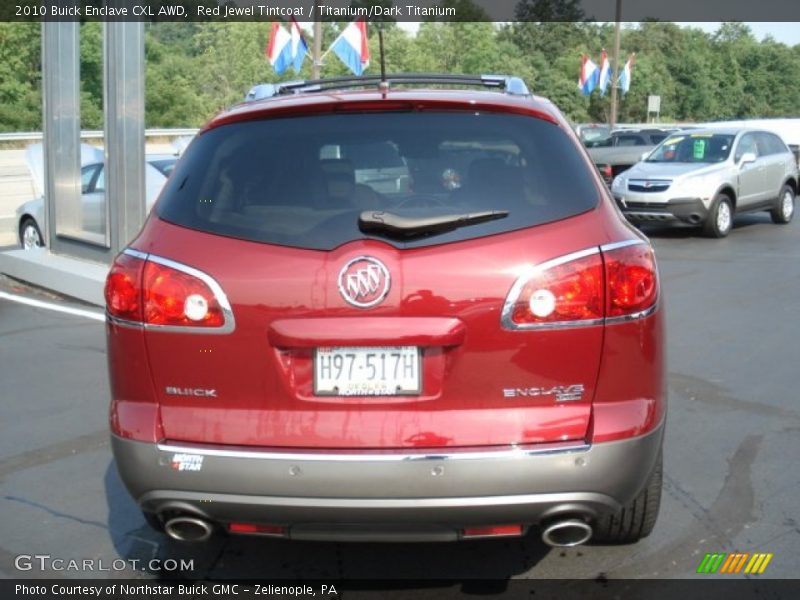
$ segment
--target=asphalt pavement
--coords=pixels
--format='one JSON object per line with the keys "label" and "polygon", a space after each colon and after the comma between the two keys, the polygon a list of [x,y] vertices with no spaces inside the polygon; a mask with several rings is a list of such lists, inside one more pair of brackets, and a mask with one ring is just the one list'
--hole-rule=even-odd
{"label": "asphalt pavement", "polygon": [[[410,544],[400,545],[287,542],[255,538],[220,538],[205,546],[181,546],[150,530],[120,483],[110,452],[107,429],[108,388],[103,324],[91,319],[23,305],[0,298],[0,577],[156,577],[169,575],[197,578],[429,579],[522,578],[692,578],[705,552],[770,552],[774,556],[762,577],[789,578],[800,575],[800,476],[800,403],[798,399],[800,320],[800,219],[787,226],[772,225],[767,214],[738,217],[734,232],[725,240],[705,239],[688,230],[650,231],[660,263],[667,314],[670,404],[665,447],[665,480],[661,514],[652,535],[634,546],[586,546],[562,550],[547,548],[533,534],[526,538],[453,544]],[[93,558],[95,570],[20,569],[20,556],[39,554],[67,560]],[[23,286],[0,275],[0,291],[95,311]],[[191,569],[176,573],[163,571],[166,559],[193,561]]]}

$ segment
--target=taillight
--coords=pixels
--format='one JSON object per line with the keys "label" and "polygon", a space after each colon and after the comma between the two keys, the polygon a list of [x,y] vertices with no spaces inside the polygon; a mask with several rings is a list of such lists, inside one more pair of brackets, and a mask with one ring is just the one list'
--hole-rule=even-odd
{"label": "taillight", "polygon": [[148,260],[144,268],[143,283],[143,306],[145,323],[157,325],[203,327],[220,327],[224,324],[225,318],[221,307],[209,285],[198,277],[169,266]]}
{"label": "taillight", "polygon": [[606,316],[610,318],[630,316],[648,309],[655,304],[658,292],[658,286],[656,266],[653,250],[648,244],[635,244],[603,251],[607,284],[607,305]]}
{"label": "taillight", "polygon": [[104,295],[109,315],[116,318],[131,321],[142,322],[141,278],[144,261],[126,254],[121,254],[116,259],[107,277],[104,291]]}
{"label": "taillight", "polygon": [[565,261],[552,261],[539,266],[530,274],[522,277],[517,281],[509,294],[503,313],[506,326],[520,329],[557,326],[569,323],[591,324],[603,318],[604,308],[603,266],[599,252],[593,250],[588,256],[581,256]]}
{"label": "taillight", "polygon": [[598,169],[605,180],[609,180],[612,179],[613,175],[612,167],[607,164],[600,164],[602,165],[597,165]]}
{"label": "taillight", "polygon": [[657,272],[653,251],[649,245],[636,241],[631,243],[615,244],[586,250],[541,264],[517,280],[508,295],[502,313],[503,326],[510,329],[530,329],[601,324],[608,319],[637,317],[655,305],[658,294]]}
{"label": "taillight", "polygon": [[116,259],[107,279],[105,294],[109,316],[117,319],[153,327],[201,328],[211,333],[223,333],[233,330],[233,316],[227,299],[218,284],[208,275],[190,267],[159,257],[128,250]]}

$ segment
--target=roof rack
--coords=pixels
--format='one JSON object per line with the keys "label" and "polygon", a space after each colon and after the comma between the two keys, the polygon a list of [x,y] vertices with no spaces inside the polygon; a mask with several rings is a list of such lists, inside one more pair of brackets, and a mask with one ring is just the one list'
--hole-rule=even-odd
{"label": "roof rack", "polygon": [[339,77],[323,79],[294,81],[272,84],[272,94],[262,94],[259,98],[282,95],[319,92],[332,90],[375,86],[397,84],[401,85],[424,84],[466,85],[500,89],[508,94],[523,96],[531,95],[522,78],[511,76],[497,75],[418,74],[414,74],[389,74],[383,79],[380,75],[355,77]]}

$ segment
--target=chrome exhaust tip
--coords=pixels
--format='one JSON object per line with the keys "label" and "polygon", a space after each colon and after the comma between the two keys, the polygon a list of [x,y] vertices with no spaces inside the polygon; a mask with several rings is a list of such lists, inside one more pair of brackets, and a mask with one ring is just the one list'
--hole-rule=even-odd
{"label": "chrome exhaust tip", "polygon": [[183,542],[203,542],[210,538],[213,531],[213,525],[204,519],[186,516],[181,516],[170,519],[165,523],[164,528],[165,533],[172,539]]}
{"label": "chrome exhaust tip", "polygon": [[546,544],[552,547],[573,547],[586,543],[592,537],[593,531],[591,526],[583,520],[575,518],[551,522],[543,528],[542,535],[542,541]]}

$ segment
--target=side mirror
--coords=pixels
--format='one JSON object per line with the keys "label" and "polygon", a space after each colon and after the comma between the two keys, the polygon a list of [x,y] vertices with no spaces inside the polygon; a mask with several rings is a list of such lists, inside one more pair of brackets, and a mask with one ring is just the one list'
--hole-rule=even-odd
{"label": "side mirror", "polygon": [[651,152],[652,151],[646,151],[642,153],[640,157],[640,161],[643,161],[647,159]]}
{"label": "side mirror", "polygon": [[751,163],[756,161],[756,154],[752,152],[745,152],[741,157],[739,161],[739,167],[743,166],[746,164]]}

